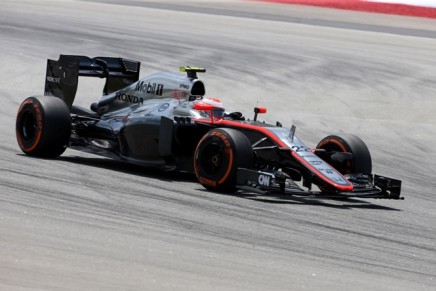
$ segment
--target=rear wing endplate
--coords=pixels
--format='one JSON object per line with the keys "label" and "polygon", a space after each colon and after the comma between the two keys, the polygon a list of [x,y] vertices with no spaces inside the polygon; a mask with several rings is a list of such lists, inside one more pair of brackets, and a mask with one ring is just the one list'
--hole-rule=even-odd
{"label": "rear wing endplate", "polygon": [[71,107],[74,101],[77,90],[79,76],[91,77],[106,78],[106,82],[102,93],[106,95],[125,87],[139,80],[140,62],[122,58],[106,57],[98,57],[90,58],[86,56],[66,55],[60,55],[59,60],[47,60],[47,67],[45,83],[45,95],[49,95],[58,97],[64,100],[67,105]]}

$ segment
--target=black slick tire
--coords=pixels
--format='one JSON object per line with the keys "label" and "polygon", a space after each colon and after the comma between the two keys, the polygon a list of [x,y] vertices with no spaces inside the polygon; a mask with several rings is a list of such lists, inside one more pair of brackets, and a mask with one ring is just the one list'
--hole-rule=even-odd
{"label": "black slick tire", "polygon": [[34,96],[24,100],[18,110],[16,121],[16,134],[18,145],[24,153],[30,156],[49,158],[57,157],[63,153],[68,145],[71,132],[71,119],[69,109],[63,100],[57,97],[45,96]]}
{"label": "black slick tire", "polygon": [[199,181],[206,189],[217,192],[225,192],[230,193],[236,191],[237,168],[248,168],[252,167],[254,155],[251,144],[247,137],[242,133],[234,129],[222,128],[217,129],[213,129],[204,135],[198,144],[194,156],[194,165],[195,173]]}
{"label": "black slick tire", "polygon": [[319,149],[323,149],[328,152],[348,152],[353,155],[352,159],[341,162],[336,161],[329,158],[323,157],[325,161],[331,165],[342,174],[371,174],[372,170],[372,161],[370,153],[365,143],[357,136],[350,134],[340,134],[338,135],[330,135],[322,139],[318,144],[316,148]]}

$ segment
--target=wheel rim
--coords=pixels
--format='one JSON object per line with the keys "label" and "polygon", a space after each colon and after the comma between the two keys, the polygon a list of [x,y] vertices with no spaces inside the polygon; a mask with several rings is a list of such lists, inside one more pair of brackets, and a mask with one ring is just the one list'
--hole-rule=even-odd
{"label": "wheel rim", "polygon": [[207,175],[213,175],[217,173],[222,169],[224,157],[223,154],[223,150],[221,146],[215,143],[211,143],[213,144],[210,144],[204,149],[203,158],[200,163],[202,168]]}
{"label": "wheel rim", "polygon": [[27,111],[23,112],[19,128],[23,141],[28,142],[29,142],[35,139],[37,131],[38,124],[37,121],[35,114],[31,111],[29,110],[25,110]]}

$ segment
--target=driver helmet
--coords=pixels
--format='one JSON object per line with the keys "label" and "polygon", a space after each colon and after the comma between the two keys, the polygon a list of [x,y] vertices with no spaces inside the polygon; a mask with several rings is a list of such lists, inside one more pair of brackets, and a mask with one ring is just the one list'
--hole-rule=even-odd
{"label": "driver helmet", "polygon": [[[201,105],[202,103],[205,104],[212,105],[213,108],[212,113],[214,117],[222,117],[225,111],[225,109],[221,100],[217,98],[213,97],[203,97],[203,98],[194,102],[194,107],[195,109],[195,104]],[[210,112],[211,111],[202,111],[209,116]]]}

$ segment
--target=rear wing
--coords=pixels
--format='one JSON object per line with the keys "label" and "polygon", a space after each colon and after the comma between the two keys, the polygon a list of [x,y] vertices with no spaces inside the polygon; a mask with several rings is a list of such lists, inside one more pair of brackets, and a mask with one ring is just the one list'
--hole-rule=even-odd
{"label": "rear wing", "polygon": [[140,62],[121,58],[107,57],[98,57],[90,58],[86,56],[64,55],[60,55],[59,60],[47,60],[47,67],[45,83],[45,95],[49,95],[58,97],[64,100],[68,107],[71,107],[74,101],[77,90],[79,76],[106,78],[106,82],[103,91],[103,95],[107,95],[111,93],[127,86],[139,80]]}

